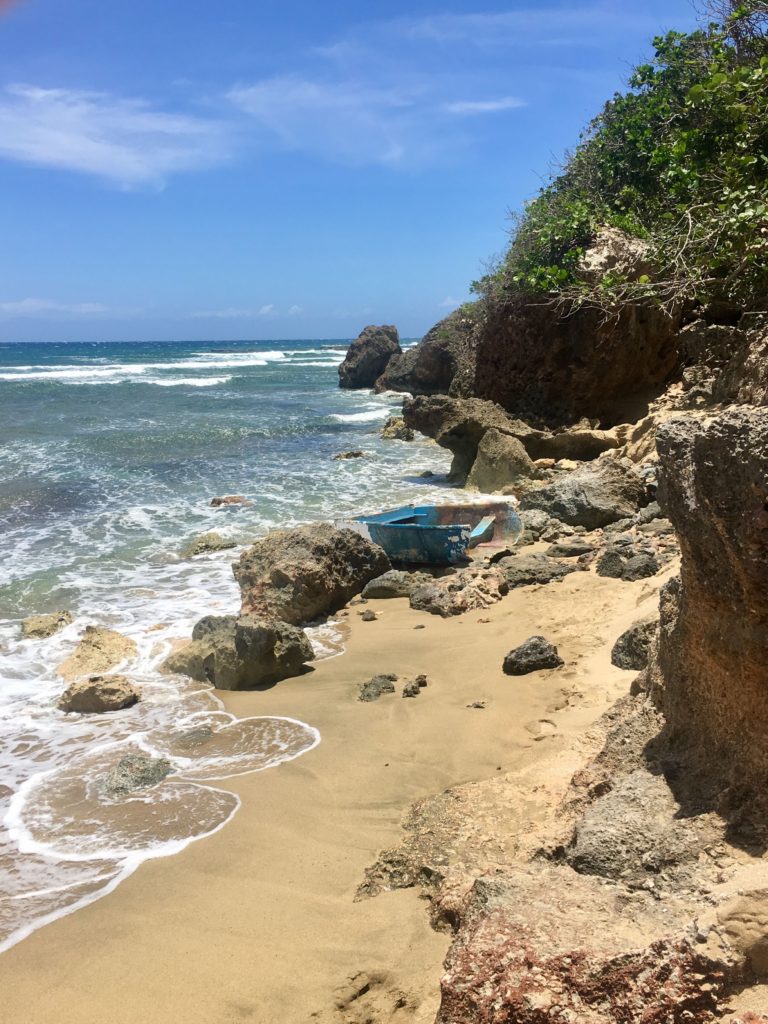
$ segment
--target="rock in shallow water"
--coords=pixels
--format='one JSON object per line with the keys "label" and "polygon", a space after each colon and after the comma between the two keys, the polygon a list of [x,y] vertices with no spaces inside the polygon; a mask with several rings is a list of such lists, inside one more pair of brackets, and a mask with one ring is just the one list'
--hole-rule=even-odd
{"label": "rock in shallow water", "polygon": [[137,652],[137,645],[133,640],[115,631],[103,627],[87,626],[76,649],[59,665],[58,672],[67,681],[86,675],[91,675],[104,673],[126,659],[134,657]]}
{"label": "rock in shallow water", "polygon": [[123,757],[114,768],[109,771],[103,781],[103,789],[106,795],[113,799],[127,796],[134,792],[155,786],[174,771],[170,762],[164,758],[154,759],[144,755],[130,754]]}
{"label": "rock in shallow water", "polygon": [[193,557],[201,554],[236,548],[236,542],[226,538],[214,531],[210,531],[202,534],[192,540],[182,549],[181,553],[182,557],[187,558]]}
{"label": "rock in shallow water", "polygon": [[57,706],[63,711],[84,714],[102,713],[124,709],[137,703],[140,698],[139,690],[124,676],[120,675],[105,676],[95,675],[85,680],[78,680],[71,684],[59,699]]}
{"label": "rock in shallow water", "polygon": [[338,368],[340,387],[346,389],[371,388],[383,373],[392,357],[401,353],[397,328],[392,325],[368,325],[350,345],[344,360]]}
{"label": "rock in shallow water", "polygon": [[41,639],[50,637],[73,622],[73,616],[69,611],[64,610],[54,613],[30,616],[21,622],[22,637],[26,639]]}
{"label": "rock in shallow water", "polygon": [[506,655],[503,664],[503,670],[505,674],[518,676],[545,669],[553,669],[561,667],[564,663],[558,654],[557,648],[542,636],[532,636]]}
{"label": "rock in shallow water", "polygon": [[397,440],[409,442],[415,440],[415,434],[414,430],[406,425],[403,418],[392,416],[387,419],[381,431],[381,438],[387,440]]}
{"label": "rock in shallow water", "polygon": [[218,689],[239,690],[252,689],[300,674],[305,663],[315,659],[310,641],[302,630],[279,620],[266,620],[246,615],[238,618],[234,616],[208,616],[198,622],[194,628],[191,643],[170,655],[162,667],[164,671],[185,674],[195,679],[209,682]]}

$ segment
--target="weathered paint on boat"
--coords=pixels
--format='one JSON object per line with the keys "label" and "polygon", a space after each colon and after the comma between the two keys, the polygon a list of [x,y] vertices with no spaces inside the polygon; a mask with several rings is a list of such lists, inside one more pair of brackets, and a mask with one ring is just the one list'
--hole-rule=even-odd
{"label": "weathered paint on boat", "polygon": [[495,503],[480,505],[410,505],[380,513],[356,517],[349,525],[363,533],[372,541],[382,547],[393,561],[433,564],[450,564],[461,561],[469,548],[488,540],[519,533],[522,527],[519,517],[508,504]]}

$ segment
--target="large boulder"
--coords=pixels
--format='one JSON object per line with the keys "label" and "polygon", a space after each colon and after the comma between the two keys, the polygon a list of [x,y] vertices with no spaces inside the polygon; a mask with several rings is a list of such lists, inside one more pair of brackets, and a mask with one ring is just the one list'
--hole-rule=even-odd
{"label": "large boulder", "polygon": [[163,665],[164,671],[185,674],[197,680],[209,682],[218,689],[237,690],[252,689],[300,674],[305,663],[315,659],[310,641],[301,629],[278,620],[265,620],[246,615],[238,618],[234,616],[208,616],[199,621],[194,628],[191,643],[170,655]]}
{"label": "large boulder", "polygon": [[682,554],[681,581],[673,588],[668,584],[662,605],[657,657],[649,667],[652,696],[665,715],[669,741],[721,794],[732,783],[732,799],[751,804],[753,811],[765,803],[765,780],[768,776],[768,560],[768,410],[744,408],[727,411],[706,421],[691,417],[671,419],[658,432],[660,506],[675,526]]}
{"label": "large boulder", "polygon": [[295,625],[308,623],[340,609],[369,582],[392,568],[388,558],[383,550],[353,530],[336,528],[327,523],[317,523],[288,530],[274,531],[244,551],[233,568],[242,593],[242,612],[265,618],[276,618]]}
{"label": "large boulder", "polygon": [[350,345],[344,360],[338,368],[340,387],[348,389],[371,388],[385,370],[391,358],[401,353],[397,328],[393,325],[371,326],[364,327],[360,334]]}
{"label": "large boulder", "polygon": [[21,628],[23,639],[43,639],[52,636],[73,622],[73,616],[69,611],[64,610],[48,614],[34,615],[22,620]]}
{"label": "large boulder", "polygon": [[561,580],[566,576],[578,570],[578,566],[572,562],[564,562],[540,552],[525,555],[521,554],[503,557],[495,566],[503,573],[510,589],[533,585],[542,585]]}
{"label": "large boulder", "polygon": [[475,460],[467,480],[467,486],[486,493],[498,491],[505,487],[516,484],[521,480],[539,476],[540,472],[527,454],[522,444],[517,438],[503,433],[495,428],[491,428],[485,434],[479,444]]}
{"label": "large boulder", "polygon": [[562,667],[564,663],[558,652],[557,647],[540,634],[529,638],[505,656],[502,667],[505,674],[516,676],[525,675],[537,671]]}
{"label": "large boulder", "polygon": [[137,648],[135,641],[113,630],[96,626],[87,626],[84,632],[82,638],[74,650],[58,667],[59,674],[67,681],[86,675],[96,675],[106,672],[122,662],[136,656]]}
{"label": "large boulder", "polygon": [[488,431],[494,429],[500,433],[519,439],[525,447],[527,437],[543,434],[521,421],[512,419],[503,409],[493,403],[475,399],[458,399],[442,396],[407,398],[403,405],[404,420],[408,426],[433,439],[441,446],[451,451],[453,455],[450,477],[454,482],[461,483],[465,482],[477,457],[479,445]]}
{"label": "large boulder", "polygon": [[654,614],[636,622],[623,633],[617,639],[611,651],[611,662],[614,666],[628,670],[641,671],[647,667],[651,644],[658,631],[658,616]]}
{"label": "large boulder", "polygon": [[460,383],[470,388],[473,372],[475,320],[462,309],[455,311],[435,325],[422,339],[419,344],[392,358],[375,386],[377,391],[393,390],[418,395],[442,394],[453,393]]}
{"label": "large boulder", "polygon": [[140,700],[140,692],[125,676],[119,675],[104,676],[95,675],[83,680],[75,680],[59,698],[58,706],[61,711],[83,714],[101,713],[119,710],[130,707]]}
{"label": "large boulder", "polygon": [[527,493],[521,501],[521,510],[538,509],[571,526],[583,526],[588,530],[593,530],[634,515],[648,500],[644,481],[631,464],[624,460],[605,458],[581,467],[545,486]]}

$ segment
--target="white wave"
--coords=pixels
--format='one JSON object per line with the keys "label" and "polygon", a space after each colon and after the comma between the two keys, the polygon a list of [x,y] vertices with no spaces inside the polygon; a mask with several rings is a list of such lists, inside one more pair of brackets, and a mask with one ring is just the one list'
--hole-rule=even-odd
{"label": "white wave", "polygon": [[347,422],[351,423],[360,422],[370,422],[383,419],[390,415],[390,410],[387,406],[382,408],[373,409],[361,412],[348,414],[331,414],[330,418],[338,422]]}
{"label": "white wave", "polygon": [[178,386],[201,387],[209,387],[214,386],[232,381],[232,375],[228,376],[210,377],[154,379],[147,380],[146,383],[165,387]]}

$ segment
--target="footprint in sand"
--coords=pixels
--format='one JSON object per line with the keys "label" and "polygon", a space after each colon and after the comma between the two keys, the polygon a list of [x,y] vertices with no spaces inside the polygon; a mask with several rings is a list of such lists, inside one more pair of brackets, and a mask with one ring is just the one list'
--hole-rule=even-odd
{"label": "footprint in sand", "polygon": [[526,724],[525,728],[534,738],[537,741],[553,737],[557,735],[557,728],[554,722],[549,719],[538,719],[530,722]]}

